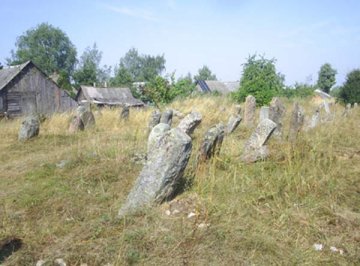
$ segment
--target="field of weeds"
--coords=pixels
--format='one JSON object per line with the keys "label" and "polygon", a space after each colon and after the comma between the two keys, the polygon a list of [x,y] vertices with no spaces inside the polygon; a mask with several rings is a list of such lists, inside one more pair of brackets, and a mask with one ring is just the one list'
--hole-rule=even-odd
{"label": "field of weeds", "polygon": [[[56,258],[63,258],[67,265],[107,265],[271,265],[360,265],[360,109],[353,109],[348,117],[341,117],[344,107],[339,105],[331,106],[335,119],[306,132],[301,132],[295,144],[285,141],[293,102],[284,100],[287,112],[284,124],[284,140],[271,138],[269,142],[270,157],[265,161],[245,165],[240,159],[244,143],[253,131],[241,124],[233,134],[225,137],[220,155],[197,168],[195,161],[203,134],[211,126],[221,121],[225,124],[235,105],[222,97],[201,97],[176,102],[168,106],[186,114],[194,109],[202,113],[203,121],[193,135],[193,152],[184,176],[183,192],[171,201],[121,220],[117,220],[117,213],[143,166],[136,160],[138,154],[145,154],[148,133],[147,124],[152,109],[130,111],[129,121],[119,121],[119,109],[103,109],[95,114],[96,126],[92,129],[74,134],[68,133],[68,125],[71,114],[58,114],[46,120],[42,125],[38,137],[24,143],[18,142],[17,135],[21,120],[0,121],[0,241],[17,240],[17,251],[9,254],[2,250],[0,256],[0,265],[35,265],[38,260],[45,260],[47,265],[51,265]],[[305,108],[307,116],[311,115],[316,106],[310,101],[299,101]],[[180,120],[175,118],[172,123],[175,127]]]}

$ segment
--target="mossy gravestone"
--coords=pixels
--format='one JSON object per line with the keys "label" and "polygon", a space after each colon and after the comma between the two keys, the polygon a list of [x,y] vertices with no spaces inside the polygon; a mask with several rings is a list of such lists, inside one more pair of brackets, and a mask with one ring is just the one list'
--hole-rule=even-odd
{"label": "mossy gravestone", "polygon": [[31,115],[27,117],[22,121],[18,135],[18,140],[20,141],[24,141],[34,137],[38,136],[40,128],[40,122],[37,116],[35,115]]}

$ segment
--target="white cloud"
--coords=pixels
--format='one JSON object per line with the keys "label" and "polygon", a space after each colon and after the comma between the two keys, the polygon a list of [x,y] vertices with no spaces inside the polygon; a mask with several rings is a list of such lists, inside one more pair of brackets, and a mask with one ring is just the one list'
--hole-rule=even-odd
{"label": "white cloud", "polygon": [[135,18],[141,19],[149,21],[158,21],[158,18],[148,10],[138,9],[131,8],[125,7],[117,7],[108,5],[104,6],[109,10],[117,13]]}

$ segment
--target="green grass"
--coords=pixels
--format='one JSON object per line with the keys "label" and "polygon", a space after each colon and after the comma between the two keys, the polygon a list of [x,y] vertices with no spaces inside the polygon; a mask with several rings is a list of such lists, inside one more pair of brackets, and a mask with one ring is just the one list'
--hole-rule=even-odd
{"label": "green grass", "polygon": [[[67,132],[69,114],[56,115],[42,124],[39,137],[24,143],[19,143],[16,138],[20,120],[0,121],[0,240],[12,236],[22,239],[24,246],[4,261],[3,265],[35,265],[36,261],[42,259],[47,260],[49,266],[55,258],[61,257],[70,265],[103,265],[109,263],[119,265],[360,265],[360,110],[353,110],[351,117],[341,118],[342,106],[335,106],[336,120],[301,134],[294,145],[284,140],[271,139],[269,143],[271,154],[268,160],[252,164],[243,164],[240,159],[242,148],[251,131],[241,125],[233,134],[225,138],[220,156],[197,168],[195,162],[202,135],[214,123],[226,121],[233,107],[231,103],[220,97],[188,99],[174,103],[170,106],[187,114],[194,107],[203,114],[203,122],[193,135],[193,152],[185,174],[185,191],[172,201],[142,212],[119,221],[116,216],[141,169],[131,158],[134,153],[144,153],[146,149],[147,123],[151,110],[141,111],[131,110],[129,121],[118,121],[119,111],[105,109],[102,116],[97,116],[97,125],[93,129],[72,135]],[[287,133],[292,103],[286,101],[287,111],[284,128]],[[310,102],[302,102],[308,115],[315,106]],[[313,249],[314,242],[324,244],[324,249],[318,252]],[[343,255],[331,252],[330,245],[345,251]],[[55,165],[65,159],[67,164],[61,169]],[[187,218],[190,212],[196,213],[195,217]],[[175,125],[180,121],[174,118]]]}

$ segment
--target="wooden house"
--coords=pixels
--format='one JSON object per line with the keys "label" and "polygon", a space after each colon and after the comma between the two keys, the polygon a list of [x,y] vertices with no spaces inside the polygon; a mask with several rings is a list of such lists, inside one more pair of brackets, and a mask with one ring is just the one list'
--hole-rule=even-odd
{"label": "wooden house", "polygon": [[20,65],[13,66],[6,68],[0,69],[0,115],[6,115],[10,117],[14,117],[24,115],[31,113],[37,113],[47,115],[56,112],[63,112],[74,108],[77,106],[77,102],[70,97],[67,92],[59,88],[57,84],[38,68],[35,64],[29,61]]}
{"label": "wooden house", "polygon": [[143,107],[144,103],[141,100],[134,98],[129,88],[101,88],[85,86],[81,86],[77,94],[76,99],[79,104],[89,103],[94,104],[101,106],[120,106],[139,107]]}

